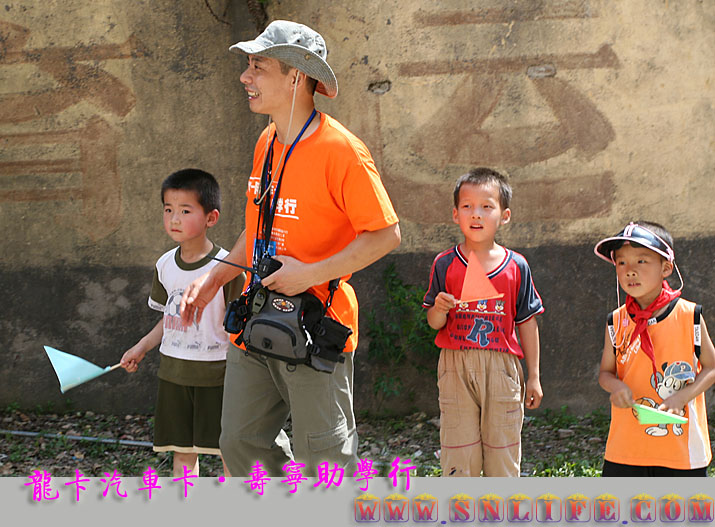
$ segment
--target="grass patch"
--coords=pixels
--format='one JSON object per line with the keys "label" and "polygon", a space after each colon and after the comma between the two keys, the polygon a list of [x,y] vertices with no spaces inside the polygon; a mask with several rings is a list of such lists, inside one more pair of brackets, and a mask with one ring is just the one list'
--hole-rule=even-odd
{"label": "grass patch", "polygon": [[550,460],[539,460],[529,476],[542,477],[601,477],[602,458],[574,461],[572,457],[563,454],[559,454]]}
{"label": "grass patch", "polygon": [[537,477],[599,477],[601,473],[606,441],[610,422],[610,417],[604,408],[600,408],[593,412],[582,416],[571,414],[565,405],[558,410],[546,409],[541,415],[526,418],[522,435],[523,458],[522,463],[522,474]]}

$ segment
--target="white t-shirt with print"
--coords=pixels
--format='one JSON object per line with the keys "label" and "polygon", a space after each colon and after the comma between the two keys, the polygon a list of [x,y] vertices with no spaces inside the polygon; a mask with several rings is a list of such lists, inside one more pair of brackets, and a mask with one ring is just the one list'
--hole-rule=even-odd
{"label": "white t-shirt with print", "polygon": [[225,309],[225,299],[222,287],[205,308],[200,323],[193,322],[190,326],[184,326],[181,321],[180,312],[180,304],[182,296],[187,286],[220,263],[210,258],[214,256],[223,259],[229,252],[215,245],[213,250],[200,261],[189,264],[180,259],[180,247],[170,250],[160,257],[156,263],[154,281],[148,303],[152,309],[163,312],[163,336],[160,348],[160,352],[167,356],[186,360],[203,361],[216,361],[225,360],[229,342],[229,335],[224,331],[223,324]]}

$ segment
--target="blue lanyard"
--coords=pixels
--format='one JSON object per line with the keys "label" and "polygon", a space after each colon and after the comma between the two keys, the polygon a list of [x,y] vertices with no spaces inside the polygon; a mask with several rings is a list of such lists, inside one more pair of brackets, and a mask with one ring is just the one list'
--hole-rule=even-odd
{"label": "blue lanyard", "polygon": [[310,115],[297,136],[291,145],[283,161],[279,177],[276,186],[275,194],[271,198],[270,193],[270,188],[272,173],[273,148],[277,135],[277,131],[275,132],[270,144],[266,157],[261,177],[261,183],[259,191],[259,196],[267,190],[266,196],[263,197],[263,201],[254,201],[259,207],[259,212],[257,226],[256,241],[263,230],[263,253],[258,255],[258,245],[254,243],[254,250],[253,261],[255,267],[262,258],[268,255],[269,245],[272,232],[272,228],[285,167],[291,154],[307,128],[317,113],[314,108]]}

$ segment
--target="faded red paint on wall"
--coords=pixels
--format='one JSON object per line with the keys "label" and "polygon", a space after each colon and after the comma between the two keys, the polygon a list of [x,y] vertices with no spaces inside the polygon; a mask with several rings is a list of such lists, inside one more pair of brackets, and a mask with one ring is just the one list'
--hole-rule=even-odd
{"label": "faded red paint on wall", "polygon": [[[58,85],[50,89],[0,95],[0,124],[17,124],[40,119],[57,114],[83,101],[88,102],[97,108],[98,113],[89,119],[84,126],[67,130],[46,130],[30,133],[0,134],[0,144],[6,150],[21,147],[30,147],[26,159],[7,161],[0,161],[0,176],[14,176],[12,188],[4,188],[0,178],[0,202],[82,201],[81,217],[70,219],[70,225],[93,240],[104,238],[117,229],[121,220],[121,184],[117,163],[117,152],[121,138],[118,130],[102,117],[104,112],[123,118],[134,108],[136,101],[134,94],[121,80],[96,65],[100,61],[137,58],[144,55],[139,43],[133,36],[121,44],[86,45],[78,43],[75,47],[50,47],[39,49],[27,49],[26,44],[31,31],[18,25],[0,21],[0,40],[3,44],[0,65],[14,65],[31,64],[50,75]],[[17,182],[20,176],[30,176],[34,174],[79,174],[82,183],[74,186],[59,186],[46,188],[26,187]],[[74,158],[42,159],[33,158],[31,146],[77,144],[80,156]]]}

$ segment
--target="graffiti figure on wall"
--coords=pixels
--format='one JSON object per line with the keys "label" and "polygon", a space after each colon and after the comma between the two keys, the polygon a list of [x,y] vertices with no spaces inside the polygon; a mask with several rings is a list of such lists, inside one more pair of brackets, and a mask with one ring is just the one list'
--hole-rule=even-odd
{"label": "graffiti figure on wall", "polygon": [[[610,46],[604,45],[595,54],[569,54],[558,57],[550,56],[521,57],[514,59],[497,59],[473,60],[469,62],[405,63],[400,66],[400,75],[407,76],[445,74],[467,74],[466,78],[455,88],[453,97],[448,97],[449,103],[438,109],[442,129],[431,124],[424,130],[418,131],[414,139],[414,147],[442,168],[448,163],[523,166],[555,157],[572,148],[591,156],[603,150],[615,138],[611,125],[589,99],[566,81],[556,78],[556,72],[568,69],[618,67],[618,61]],[[525,75],[534,85],[556,118],[554,124],[483,131],[482,126],[502,97],[507,81],[504,76],[514,74]],[[444,144],[435,144],[433,133],[448,134],[456,122],[473,123],[473,130],[460,141]]]}
{"label": "graffiti figure on wall", "polygon": [[[0,202],[82,201],[81,220],[73,226],[95,241],[104,238],[118,228],[121,214],[121,186],[118,172],[117,153],[120,139],[119,133],[99,112],[110,113],[122,119],[135,107],[136,100],[132,92],[122,81],[101,68],[98,62],[113,59],[130,59],[143,56],[139,43],[133,36],[121,44],[83,45],[34,49],[25,49],[30,33],[27,28],[0,20],[0,66],[29,64],[50,75],[55,82],[53,88],[0,95],[0,125],[13,125],[47,118],[83,101],[97,107],[98,113],[88,118],[84,125],[72,129],[0,134],[0,144],[5,152],[14,149],[28,152],[25,159],[8,160],[0,158],[0,174],[7,182],[0,181]],[[34,175],[78,175],[77,183],[69,186],[57,185],[28,185],[16,184],[24,177]],[[52,146],[76,146],[77,156],[47,159],[38,153],[47,145]]]}
{"label": "graffiti figure on wall", "polygon": [[[404,78],[443,75],[464,77],[444,99],[446,103],[434,107],[435,118],[414,132],[410,141],[411,148],[437,170],[444,170],[447,165],[521,167],[556,157],[572,149],[588,160],[605,149],[616,136],[611,124],[586,95],[568,81],[557,77],[559,72],[581,69],[620,68],[619,60],[610,45],[604,44],[596,52],[553,54],[531,53],[525,56],[497,58],[457,57],[435,61],[412,61],[399,64],[399,75]],[[517,182],[517,193],[547,200],[530,200],[540,206],[526,211],[532,219],[551,219],[549,209],[544,203],[559,203],[558,218],[571,219],[594,216],[606,212],[612,201],[613,184],[611,171],[595,174],[569,176],[568,181],[558,180]],[[525,3],[506,3],[503,7],[449,12],[441,11],[432,12],[418,11],[413,17],[416,27],[435,28],[474,24],[499,24],[512,29],[514,22],[594,17],[586,1],[568,0],[552,5],[541,2]],[[553,122],[488,129],[483,126],[505,95],[506,87],[517,85],[522,79],[534,87],[544,106],[553,116]],[[419,213],[419,221],[439,223],[445,220],[435,207],[426,207]],[[584,204],[580,188],[585,186],[594,192],[593,198]],[[434,195],[425,188],[420,190],[421,195]],[[456,139],[454,133],[457,122],[461,131]],[[454,138],[447,141],[436,141],[435,137]]]}

